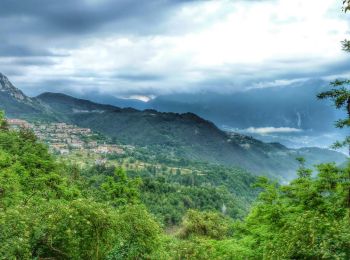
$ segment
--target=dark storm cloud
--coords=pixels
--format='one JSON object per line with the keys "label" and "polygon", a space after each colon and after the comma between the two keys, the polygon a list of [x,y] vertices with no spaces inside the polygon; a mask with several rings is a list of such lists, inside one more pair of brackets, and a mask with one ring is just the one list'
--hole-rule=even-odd
{"label": "dark storm cloud", "polygon": [[345,57],[344,59],[326,63],[321,66],[307,66],[307,64],[312,64],[313,61],[306,58],[303,60],[294,60],[295,66],[291,69],[284,69],[284,67],[289,66],[291,61],[284,60],[276,61],[263,65],[263,69],[259,66],[248,66],[244,69],[238,65],[230,67],[230,71],[239,71],[239,74],[235,75],[217,75],[217,72],[213,71],[208,71],[207,74],[213,76],[211,77],[199,82],[192,86],[190,92],[197,92],[202,90],[207,91],[215,90],[215,91],[224,93],[257,87],[269,87],[292,83],[293,81],[300,82],[306,81],[312,79],[324,79],[329,77],[333,77],[337,75],[350,74],[350,61]]}
{"label": "dark storm cloud", "polygon": [[43,49],[41,48],[37,48],[30,46],[11,44],[7,44],[9,43],[2,42],[0,45],[0,57],[24,57],[45,56],[61,56],[63,55],[56,54],[48,50]]}
{"label": "dark storm cloud", "polygon": [[[52,60],[44,58],[38,57],[27,57],[25,58],[14,58],[10,61],[12,66],[18,66],[16,65],[23,66],[47,66],[56,64],[56,62]],[[1,59],[0,60],[0,66],[4,64],[6,64],[10,62],[5,60]]]}
{"label": "dark storm cloud", "polygon": [[[34,32],[46,29],[48,33],[59,32],[74,33],[83,33],[90,32],[97,29],[107,23],[116,22],[122,23],[128,21],[131,23],[136,23],[140,26],[147,20],[156,22],[159,17],[168,12],[175,5],[190,1],[160,0],[149,1],[131,0],[117,0],[119,1],[105,0],[100,1],[94,0],[87,1],[79,0],[44,0],[1,0],[0,18],[16,18],[19,24],[24,23],[28,24],[28,20],[33,25],[38,25],[40,28],[32,28]],[[158,26],[155,24],[148,24],[149,27]],[[122,30],[127,28],[117,28]]]}
{"label": "dark storm cloud", "polygon": [[[279,78],[282,78],[288,80],[296,79],[301,78],[322,78],[340,74],[346,74],[350,72],[350,60],[345,57],[344,59],[326,63],[322,66],[316,66],[314,67],[310,65],[310,66],[306,68],[302,68],[298,70],[284,71],[277,74]],[[304,61],[305,64],[308,64],[308,62],[306,58]],[[310,60],[309,64],[311,64]]]}
{"label": "dark storm cloud", "polygon": [[148,74],[118,74],[120,75],[116,75],[116,78],[129,81],[157,81],[162,80],[166,77],[160,75]]}
{"label": "dark storm cloud", "polygon": [[90,87],[89,86],[85,84],[83,80],[77,80],[61,78],[57,78],[53,79],[45,79],[38,81],[40,82],[29,83],[25,84],[25,94],[29,95],[30,96],[36,96],[42,93],[46,92],[65,93],[70,94],[77,93],[81,92],[82,88],[86,87]]}
{"label": "dark storm cloud", "polygon": [[[131,89],[126,86],[123,86],[123,84],[115,85],[114,79],[110,77],[105,78],[98,76],[100,77],[94,78],[93,84],[88,80],[84,77],[60,78],[45,79],[32,83],[25,83],[25,93],[30,96],[36,96],[44,92],[58,92],[67,94],[75,96],[82,96],[80,95],[92,96],[97,93],[100,94],[109,94],[113,95],[116,94],[122,97],[126,97],[132,95],[136,95],[140,94],[140,90],[136,89]],[[150,96],[159,93],[159,89],[151,86],[143,88],[142,95]],[[115,93],[115,90],[116,86],[119,92]]]}
{"label": "dark storm cloud", "polygon": [[[62,53],[56,53],[52,49],[70,50],[78,48],[84,43],[85,37],[97,38],[104,33],[109,36],[122,33],[133,34],[146,34],[150,32],[159,31],[162,26],[163,18],[169,16],[175,7],[190,1],[161,0],[147,1],[131,0],[26,0],[1,0],[0,7],[0,33],[1,37],[0,48],[0,58],[21,57],[42,57],[63,56]],[[26,60],[6,63],[3,60],[0,64],[0,71],[6,72],[15,71],[14,75],[25,71],[20,67],[29,65],[38,66],[53,62],[33,59],[30,61]],[[130,80],[136,80],[137,77],[130,76]],[[19,67],[9,69],[15,65]]]}

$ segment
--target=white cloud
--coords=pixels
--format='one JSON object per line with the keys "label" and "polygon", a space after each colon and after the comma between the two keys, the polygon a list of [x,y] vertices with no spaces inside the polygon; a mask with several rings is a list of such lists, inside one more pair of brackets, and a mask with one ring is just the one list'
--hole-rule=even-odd
{"label": "white cloud", "polygon": [[294,133],[298,133],[303,131],[301,129],[286,127],[260,127],[262,128],[249,127],[249,128],[241,130],[242,132],[250,134],[268,135],[271,134],[281,134]]}
{"label": "white cloud", "polygon": [[136,95],[132,95],[127,98],[128,99],[132,99],[136,100],[135,99],[140,101],[147,102],[149,102],[153,98],[155,97],[149,96]]}
{"label": "white cloud", "polygon": [[[173,16],[161,22],[165,30],[158,34],[146,35],[113,32],[108,36],[89,36],[73,47],[53,50],[70,54],[66,57],[54,57],[56,64],[51,66],[26,66],[26,73],[30,78],[24,77],[15,79],[20,83],[27,83],[31,80],[33,86],[46,80],[63,78],[72,80],[81,89],[95,89],[116,94],[126,95],[130,93],[142,95],[153,91],[154,94],[171,92],[194,91],[215,86],[218,91],[228,90],[237,90],[237,87],[255,87],[272,86],[279,82],[290,82],[301,78],[285,78],[289,73],[302,74],[306,77],[313,77],[314,73],[328,75],[327,68],[334,63],[343,62],[345,56],[340,49],[340,41],[346,38],[349,27],[340,9],[339,0],[306,0],[246,1],[200,1],[185,5],[175,11]],[[160,75],[153,80],[130,80],[117,76],[128,73],[139,75]]]}

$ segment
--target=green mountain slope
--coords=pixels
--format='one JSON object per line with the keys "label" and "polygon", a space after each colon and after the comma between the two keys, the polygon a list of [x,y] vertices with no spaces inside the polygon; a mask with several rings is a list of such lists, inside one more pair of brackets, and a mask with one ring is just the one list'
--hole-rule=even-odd
{"label": "green mountain slope", "polygon": [[91,129],[113,139],[118,143],[129,144],[146,148],[155,154],[165,154],[169,156],[197,161],[201,161],[228,166],[238,166],[255,173],[290,179],[297,168],[296,157],[307,157],[310,166],[325,161],[333,161],[337,163],[343,163],[347,157],[342,154],[320,148],[304,149],[289,149],[279,144],[262,142],[250,137],[237,134],[227,133],[219,129],[211,122],[199,117],[192,113],[163,113],[152,110],[141,111],[129,108],[120,108],[109,105],[98,104],[87,100],[79,99],[58,93],[45,93],[35,98],[27,97],[19,90],[13,86],[5,76],[1,75],[0,80],[1,85],[0,98],[0,109],[5,110],[8,116],[33,120],[49,120],[62,121]]}
{"label": "green mountain slope", "polygon": [[265,143],[243,135],[226,133],[217,128],[212,122],[203,119],[192,113],[161,113],[154,110],[139,111],[134,109],[123,109],[106,105],[102,105],[85,100],[75,98],[60,94],[46,93],[37,97],[42,102],[51,107],[57,112],[64,115],[71,123],[84,127],[88,127],[122,143],[146,147],[156,153],[163,153],[192,160],[204,161],[229,166],[239,166],[255,173],[276,176],[288,179],[295,171],[298,166],[295,157],[306,157],[310,165],[325,161],[333,161],[337,163],[342,163],[346,157],[338,152],[318,148],[306,149],[289,149],[280,144],[272,143]]}

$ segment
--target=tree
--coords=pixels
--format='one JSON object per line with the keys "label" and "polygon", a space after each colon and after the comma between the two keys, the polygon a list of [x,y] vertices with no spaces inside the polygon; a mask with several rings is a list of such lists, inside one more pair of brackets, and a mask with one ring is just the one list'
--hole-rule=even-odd
{"label": "tree", "polygon": [[117,168],[114,173],[112,169],[94,168],[90,174],[82,175],[78,168],[60,164],[49,154],[46,146],[38,141],[32,131],[24,129],[18,130],[12,130],[7,127],[1,127],[5,121],[4,114],[0,112],[0,259],[95,259],[169,259],[161,255],[162,251],[161,242],[162,238],[160,226],[142,205],[138,205],[140,200],[139,188],[140,178],[129,179],[123,169]]}
{"label": "tree", "polygon": [[[342,119],[338,120],[335,125],[338,128],[344,128],[350,126],[350,90],[349,88],[350,84],[350,80],[336,80],[330,83],[332,88],[329,90],[321,93],[316,96],[320,99],[330,99],[333,103],[337,109],[344,109],[347,113],[347,117]],[[334,144],[334,148],[337,148],[349,145],[349,155],[350,153],[350,137],[348,136],[344,141],[338,141]],[[349,44],[347,52],[350,52],[350,43],[342,43],[345,44]]]}
{"label": "tree", "polygon": [[311,177],[308,170],[301,163],[298,178],[285,185],[278,185],[262,177],[257,185],[263,190],[248,216],[243,223],[234,227],[234,234],[242,248],[250,248],[254,255],[254,259],[350,259],[350,247],[349,240],[350,232],[347,214],[347,209],[344,204],[346,189],[344,179],[350,169],[337,167],[333,164],[324,164],[317,166],[318,175]]}
{"label": "tree", "polygon": [[350,10],[350,0],[343,0],[343,10],[346,12]]}
{"label": "tree", "polygon": [[[340,80],[338,79],[330,83],[331,89],[327,91],[321,93],[316,96],[320,99],[330,99],[337,109],[342,109],[346,111],[348,117],[338,120],[335,125],[337,128],[341,128],[350,127],[350,79]],[[350,156],[350,136],[348,136],[342,141],[337,141],[332,147],[336,148],[348,146],[348,152]],[[342,43],[342,49],[345,51],[350,53],[350,41],[344,40]],[[350,0],[343,0],[343,8],[344,12],[350,11]],[[350,218],[350,183],[348,187],[347,203],[349,210],[349,220]],[[350,173],[349,171],[348,183],[350,179]]]}
{"label": "tree", "polygon": [[0,129],[4,130],[8,129],[8,124],[5,118],[5,113],[2,111],[0,111]]}
{"label": "tree", "polygon": [[195,210],[189,210],[183,220],[182,227],[181,226],[180,236],[183,238],[188,238],[192,236],[200,236],[207,237],[213,239],[223,239],[227,237],[231,232],[230,227],[232,223],[231,223],[230,219],[219,213],[207,211],[208,212],[202,212]]}
{"label": "tree", "polygon": [[117,211],[118,215],[117,219],[118,233],[117,241],[114,243],[114,247],[108,255],[107,260],[119,260],[123,259],[127,260],[140,259],[167,259],[169,258],[164,258],[159,255],[163,252],[161,237],[162,239],[161,229],[155,219],[150,215],[145,207],[141,205],[130,205],[119,208]]}
{"label": "tree", "polygon": [[[342,119],[338,120],[335,125],[338,128],[350,127],[350,88],[349,90],[350,83],[350,79],[340,80],[338,79],[330,83],[331,89],[327,91],[321,93],[316,96],[320,99],[327,99],[331,100],[337,109],[344,109],[347,113],[347,117]],[[349,146],[349,156],[350,154],[350,139],[349,135],[346,139],[340,142],[339,141],[334,144],[334,147],[337,148],[345,146]],[[350,41],[345,39],[342,43],[342,49],[346,52],[350,52]],[[350,0],[343,0],[343,10],[345,13],[350,10]]]}
{"label": "tree", "polygon": [[[347,117],[343,119],[338,120],[335,125],[338,128],[350,127],[350,91],[349,87],[350,85],[350,80],[336,80],[330,83],[331,87],[331,90],[326,91],[319,94],[316,96],[320,99],[330,99],[333,103],[337,109],[344,109],[347,113]],[[349,146],[349,155],[350,153],[350,139],[348,135],[343,142],[338,141],[334,144],[334,148],[337,148],[345,146]],[[350,52],[350,47],[349,50],[345,51]]]}
{"label": "tree", "polygon": [[139,191],[139,187],[141,183],[141,178],[129,179],[124,169],[120,168],[116,168],[113,177],[107,177],[105,182],[101,184],[102,191],[103,189],[105,199],[110,202],[115,206],[119,206],[129,204],[134,204],[139,202],[140,196]]}

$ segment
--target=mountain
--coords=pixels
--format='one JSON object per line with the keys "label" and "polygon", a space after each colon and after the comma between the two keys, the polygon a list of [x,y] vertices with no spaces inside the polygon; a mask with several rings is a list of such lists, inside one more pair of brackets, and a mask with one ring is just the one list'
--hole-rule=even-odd
{"label": "mountain", "polygon": [[334,161],[341,164],[346,157],[339,153],[325,149],[316,148],[300,149],[290,149],[278,143],[265,143],[244,135],[233,133],[228,133],[221,130],[214,124],[192,113],[180,113],[160,112],[152,109],[141,111],[134,109],[102,105],[90,101],[74,98],[63,94],[45,93],[37,97],[40,101],[62,115],[71,123],[83,127],[88,127],[120,142],[148,148],[157,152],[171,154],[176,157],[208,162],[230,166],[239,166],[253,172],[286,178],[293,174],[298,166],[295,157],[305,157],[310,165],[324,161]]}
{"label": "mountain", "polygon": [[239,92],[222,94],[211,92],[207,92],[191,94],[173,94],[160,96],[149,102],[149,107],[159,111],[185,112],[193,112],[200,116],[212,121],[219,126],[228,126],[232,128],[243,129],[251,127],[282,127],[295,128],[303,130],[312,130],[318,132],[332,131],[334,127],[332,123],[337,117],[335,110],[328,104],[317,100],[316,95],[326,88],[330,84],[321,80],[310,80],[305,82],[294,83],[286,86],[278,86],[266,88],[252,89]]}
{"label": "mountain", "polygon": [[0,73],[0,110],[5,110],[8,117],[18,117],[26,119],[41,119],[54,120],[55,116],[53,111],[47,106],[43,104],[35,98],[31,98],[25,95],[22,91],[17,88],[10,82],[6,76]]}
{"label": "mountain", "polygon": [[147,102],[127,100],[121,100],[117,98],[104,96],[100,93],[94,94],[87,93],[84,97],[89,99],[89,97],[102,103],[139,109],[152,109],[162,112],[172,112],[183,113],[190,112],[213,122],[221,129],[249,135],[265,142],[279,142],[289,147],[298,148],[306,146],[328,147],[336,140],[343,140],[348,133],[334,128],[334,121],[344,116],[344,112],[336,110],[331,104],[324,101],[320,101],[316,98],[317,94],[327,89],[329,83],[322,80],[314,79],[300,82],[294,82],[287,85],[283,84],[270,87],[250,89],[233,93],[220,93],[213,91],[194,93],[182,93],[163,95],[157,97]]}
{"label": "mountain", "polygon": [[85,99],[90,100],[97,103],[104,104],[108,104],[122,108],[129,108],[127,107],[134,108],[140,110],[151,109],[148,102],[145,102],[137,99],[127,98],[118,98],[111,95],[104,94],[97,92],[89,92],[82,94],[80,93],[78,97],[82,99]]}
{"label": "mountain", "polygon": [[112,138],[115,142],[143,147],[158,154],[166,154],[170,156],[198,161],[202,161],[229,166],[238,166],[258,174],[263,174],[285,179],[290,177],[295,171],[298,166],[294,158],[302,156],[306,158],[311,166],[316,162],[327,161],[344,162],[346,158],[343,154],[319,148],[297,149],[290,149],[278,143],[265,143],[251,137],[244,135],[222,131],[213,123],[200,117],[193,113],[184,113],[160,112],[150,109],[142,111],[130,108],[121,108],[110,105],[99,104],[88,100],[80,99],[59,93],[44,93],[34,98],[27,97],[10,83],[6,77],[2,76],[1,107],[9,116],[34,120],[45,120],[49,119],[57,121],[61,121],[77,125],[81,127],[87,127],[108,137]]}
{"label": "mountain", "polygon": [[328,132],[334,130],[333,121],[340,116],[331,105],[317,100],[316,95],[326,89],[329,83],[322,80],[314,79],[308,81],[292,83],[288,85],[283,85],[265,88],[255,88],[233,93],[225,93],[221,94],[216,92],[184,93],[161,95],[147,102],[135,100],[122,99],[105,95],[98,93],[88,93],[80,97],[87,99],[93,100],[100,103],[109,104],[120,107],[131,107],[137,109],[153,109],[163,112],[173,112],[182,113],[191,112],[213,122],[221,128],[225,126],[235,129],[245,129],[251,127],[257,128],[262,127],[283,127],[294,128],[316,132]]}
{"label": "mountain", "polygon": [[82,99],[75,98],[65,94],[59,93],[54,93],[46,92],[36,97],[35,99],[40,101],[44,104],[46,104],[58,113],[60,114],[81,113],[92,113],[96,112],[97,113],[107,111],[121,110],[119,108],[111,105],[107,105],[95,103],[91,101]]}

